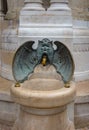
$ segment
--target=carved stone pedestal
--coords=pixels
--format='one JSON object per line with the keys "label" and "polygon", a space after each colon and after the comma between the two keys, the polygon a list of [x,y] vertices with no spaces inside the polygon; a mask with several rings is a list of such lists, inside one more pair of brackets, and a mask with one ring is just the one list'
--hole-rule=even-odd
{"label": "carved stone pedestal", "polygon": [[70,121],[67,112],[67,105],[74,100],[75,94],[75,85],[72,83],[71,83],[69,88],[67,88],[63,87],[63,83],[61,78],[59,74],[55,73],[55,68],[50,66],[49,68],[44,68],[39,71],[39,66],[35,71],[35,73],[33,73],[29,80],[24,82],[23,84],[20,84],[20,87],[11,86],[11,94],[13,97],[14,101],[20,104],[20,110],[19,117],[16,122],[13,128],[13,130],[75,130],[74,127],[73,123]]}
{"label": "carved stone pedestal", "polygon": [[14,126],[13,130],[23,130],[21,129],[26,130],[75,130],[72,122],[68,120],[67,115],[66,106],[54,108],[48,108],[48,109],[46,108],[42,109],[27,107],[21,106],[20,111],[19,120],[18,120],[16,125],[18,126]]}

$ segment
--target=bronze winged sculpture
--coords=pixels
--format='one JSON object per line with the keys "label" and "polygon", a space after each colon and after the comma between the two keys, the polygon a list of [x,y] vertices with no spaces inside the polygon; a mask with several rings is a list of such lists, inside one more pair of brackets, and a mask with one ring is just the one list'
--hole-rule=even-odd
{"label": "bronze winged sculpture", "polygon": [[[71,55],[69,50],[68,49],[65,45],[58,41],[54,41],[54,42],[49,40],[49,39],[46,38],[41,41],[38,41],[38,45],[37,49],[33,49],[33,45],[36,43],[33,41],[29,41],[25,43],[16,51],[13,62],[13,71],[14,77],[17,82],[21,83],[28,79],[28,76],[33,72],[35,67],[43,62],[43,66],[44,64],[45,66],[49,64],[54,66],[59,74],[62,76],[64,82],[66,83],[70,81],[72,77],[74,70],[74,63]],[[56,48],[55,50],[54,46],[55,44]]]}

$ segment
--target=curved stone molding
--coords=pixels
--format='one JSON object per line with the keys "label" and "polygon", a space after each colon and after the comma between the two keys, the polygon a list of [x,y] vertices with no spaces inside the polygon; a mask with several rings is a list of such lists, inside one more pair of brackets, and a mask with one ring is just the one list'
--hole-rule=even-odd
{"label": "curved stone molding", "polygon": [[53,11],[58,10],[70,10],[70,8],[68,6],[68,0],[50,0],[50,8],[49,6],[48,10],[55,10]]}
{"label": "curved stone molding", "polygon": [[25,2],[25,8],[24,6],[23,10],[38,10],[42,11],[45,10],[42,5],[43,4],[42,0],[25,0],[24,4]]}
{"label": "curved stone molding", "polygon": [[34,108],[30,108],[30,109],[24,106],[21,106],[22,111],[24,111],[28,113],[34,114],[40,116],[38,115],[42,116],[46,116],[54,114],[59,114],[57,113],[62,112],[67,108],[64,106],[60,108],[55,108],[51,110],[49,109],[44,110],[46,109],[41,109],[44,111],[40,111],[42,110],[38,108],[39,109]]}
{"label": "curved stone molding", "polygon": [[68,0],[52,0],[49,2],[53,3],[57,3],[55,2],[60,3],[68,3]]}

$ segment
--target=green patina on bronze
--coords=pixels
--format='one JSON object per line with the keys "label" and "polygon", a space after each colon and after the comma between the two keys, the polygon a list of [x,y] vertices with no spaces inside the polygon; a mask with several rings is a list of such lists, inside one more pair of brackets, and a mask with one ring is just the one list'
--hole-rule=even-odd
{"label": "green patina on bronze", "polygon": [[[43,41],[38,41],[38,45],[37,49],[33,49],[33,47],[32,47],[35,42],[33,41],[29,41],[25,43],[19,48],[15,54],[13,61],[13,74],[16,81],[21,83],[28,79],[28,76],[33,72],[35,67],[36,67],[36,65],[40,64],[42,60],[42,57],[45,56],[47,57],[47,61],[46,65],[50,64],[54,66],[55,66],[56,69],[59,74],[61,74],[62,77],[64,82],[66,83],[70,81],[73,75],[74,69],[74,63],[71,55],[69,50],[68,49],[65,45],[58,41],[52,42],[54,41],[50,41],[50,40],[45,38],[45,39],[41,40]],[[53,44],[55,44],[57,49],[55,50],[53,46]]]}

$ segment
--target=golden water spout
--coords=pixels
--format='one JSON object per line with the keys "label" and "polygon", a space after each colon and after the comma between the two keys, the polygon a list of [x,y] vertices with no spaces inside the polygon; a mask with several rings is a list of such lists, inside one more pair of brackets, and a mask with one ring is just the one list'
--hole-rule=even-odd
{"label": "golden water spout", "polygon": [[18,81],[15,85],[15,87],[20,87],[20,83]]}
{"label": "golden water spout", "polygon": [[42,61],[43,62],[41,62],[43,66],[45,66],[47,62],[47,57],[45,56],[43,56]]}

